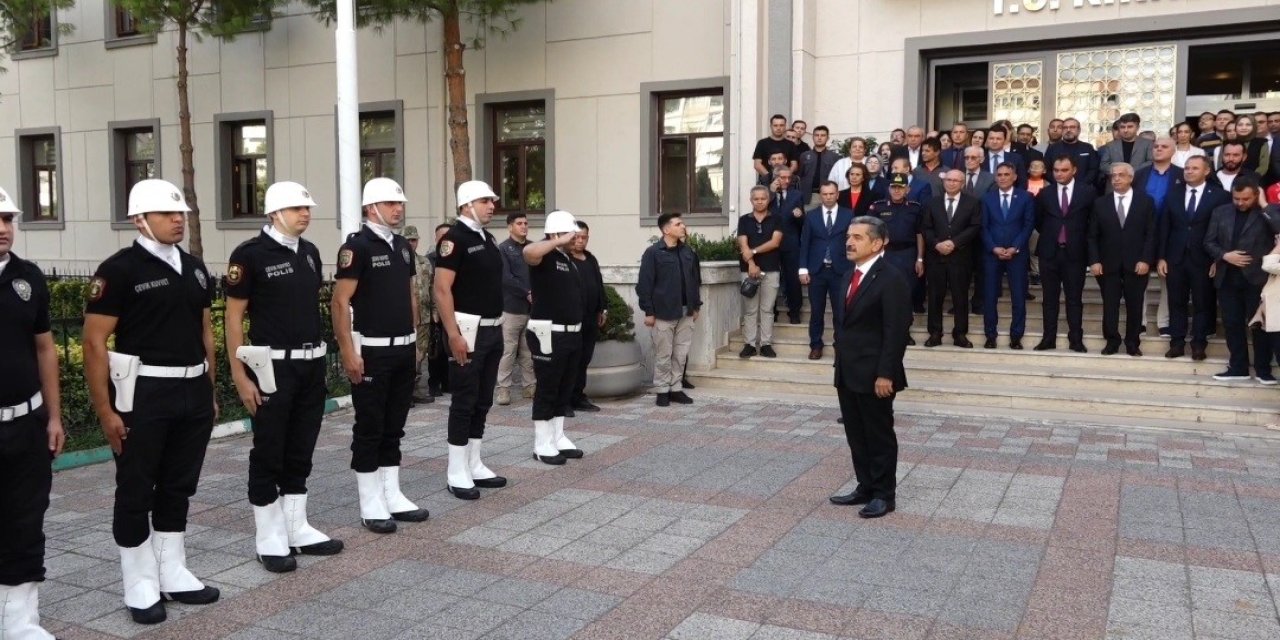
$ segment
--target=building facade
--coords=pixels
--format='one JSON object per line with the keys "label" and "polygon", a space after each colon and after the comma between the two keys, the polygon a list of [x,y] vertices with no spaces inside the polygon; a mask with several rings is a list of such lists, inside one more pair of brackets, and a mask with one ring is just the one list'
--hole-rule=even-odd
{"label": "building facade", "polygon": [[[555,0],[520,8],[518,28],[465,55],[474,172],[502,194],[502,209],[528,211],[536,230],[543,212],[564,207],[592,223],[594,251],[607,263],[632,264],[656,232],[654,221],[662,211],[682,211],[693,230],[715,239],[729,233],[753,183],[750,155],[772,112],[828,126],[834,136],[877,135],[911,123],[944,128],[957,119],[979,127],[1001,118],[1043,126],[1053,116],[1075,115],[1099,136],[1119,112],[1138,111],[1156,131],[1208,109],[1280,110],[1280,0]],[[150,175],[180,182],[174,31],[146,34],[108,0],[82,0],[41,27],[6,61],[0,87],[0,182],[25,210],[16,251],[50,268],[84,273],[135,235],[122,214],[129,184]],[[229,42],[211,38],[191,43],[190,60],[194,156],[206,261],[219,272],[232,248],[261,227],[261,194],[273,180],[296,180],[308,186],[319,203],[309,235],[329,255],[338,247],[334,39],[332,30],[297,3]],[[408,222],[427,229],[453,213],[440,23],[403,22],[358,32],[362,171],[401,179],[409,198]]]}

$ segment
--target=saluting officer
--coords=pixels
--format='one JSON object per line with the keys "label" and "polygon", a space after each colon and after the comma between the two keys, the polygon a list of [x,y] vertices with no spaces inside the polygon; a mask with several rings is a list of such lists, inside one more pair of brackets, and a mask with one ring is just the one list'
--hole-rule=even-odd
{"label": "saluting officer", "polygon": [[502,293],[503,271],[501,254],[494,237],[483,228],[492,218],[498,196],[483,181],[467,181],[457,187],[458,218],[439,243],[434,288],[437,310],[446,335],[449,354],[449,387],[452,398],[448,421],[448,457],[447,488],[457,499],[477,500],[480,488],[498,488],[506,485],[506,480],[485,466],[481,458],[481,447],[487,416],[493,402],[499,364],[503,351],[502,320],[503,304]]}
{"label": "saluting officer", "polygon": [[43,517],[49,505],[51,485],[51,458],[61,453],[65,437],[61,421],[57,353],[51,333],[49,313],[49,293],[43,273],[35,264],[22,259],[11,252],[15,237],[14,217],[21,213],[4,190],[0,188],[0,351],[6,360],[0,368],[0,541],[0,633],[0,639],[49,640],[55,638],[39,624],[37,583],[45,579]]}
{"label": "saluting officer", "polygon": [[[885,256],[889,264],[898,268],[913,288],[919,286],[919,278],[924,274],[924,242],[922,232],[924,210],[921,204],[907,198],[908,182],[907,174],[895,173],[889,178],[889,199],[874,202],[868,212],[886,223],[888,234]],[[915,345],[915,340],[908,335],[907,345]]]}
{"label": "saluting officer", "polygon": [[[249,458],[248,498],[254,510],[257,558],[269,572],[288,572],[297,568],[291,552],[316,555],[332,555],[341,552],[344,545],[308,525],[306,482],[312,468],[312,457],[321,426],[326,394],[325,344],[319,307],[322,262],[316,245],[300,237],[308,227],[314,202],[305,187],[293,181],[271,184],[264,197],[269,221],[258,236],[244,242],[231,253],[226,279],[226,344],[232,378],[242,402],[253,417],[253,445]],[[247,312],[250,322],[249,337],[253,346],[245,345],[242,322]]]}
{"label": "saluting officer", "polygon": [[582,351],[582,325],[583,319],[582,284],[576,263],[569,254],[569,245],[575,240],[578,229],[573,216],[567,211],[558,210],[547,214],[544,232],[547,239],[526,246],[523,252],[525,262],[529,265],[533,301],[527,333],[533,357],[537,381],[532,410],[535,433],[533,458],[548,464],[563,465],[567,458],[580,458],[584,455],[564,434],[564,420],[572,402]]}
{"label": "saluting officer", "polygon": [[403,220],[406,198],[399,184],[388,178],[374,178],[364,185],[362,196],[363,228],[349,236],[339,251],[337,278],[331,303],[332,321],[345,372],[352,383],[352,402],[355,413],[351,465],[357,476],[362,524],[375,533],[395,533],[396,521],[421,522],[429,518],[429,513],[406,498],[400,489],[399,476],[401,458],[400,443],[411,404],[416,371],[416,348],[417,302],[412,280],[416,270],[415,256],[406,240],[392,232]]}
{"label": "saluting officer", "polygon": [[[210,311],[212,297],[211,280],[203,263],[177,246],[184,239],[187,207],[182,192],[168,181],[149,179],[138,182],[129,193],[128,215],[141,234],[134,243],[101,263],[90,286],[83,331],[86,380],[95,411],[117,464],[113,534],[120,551],[125,603],[135,623],[156,624],[167,617],[161,597],[188,604],[208,604],[218,600],[219,590],[205,585],[187,569],[184,538],[190,497],[195,494],[212,427],[218,412],[214,395],[215,354]],[[114,333],[116,351],[108,352],[107,340]]]}

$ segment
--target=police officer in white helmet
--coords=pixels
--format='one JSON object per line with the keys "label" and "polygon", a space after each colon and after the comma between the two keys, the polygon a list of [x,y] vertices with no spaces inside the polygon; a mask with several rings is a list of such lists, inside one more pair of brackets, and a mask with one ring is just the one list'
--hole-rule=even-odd
{"label": "police officer in white helmet", "polygon": [[405,497],[400,488],[400,444],[411,403],[416,374],[416,327],[418,323],[418,304],[413,280],[416,256],[406,240],[392,231],[403,222],[406,197],[399,184],[388,178],[373,178],[363,187],[362,206],[365,218],[361,230],[350,235],[339,251],[337,278],[331,302],[332,321],[344,369],[352,385],[352,400],[355,413],[351,465],[357,476],[362,524],[375,533],[395,533],[397,522],[423,522],[430,514]]}
{"label": "police officer in white helmet", "polygon": [[[326,395],[326,352],[319,303],[322,280],[320,250],[301,236],[309,226],[314,200],[303,185],[288,181],[272,184],[264,194],[268,221],[259,235],[240,244],[230,256],[226,279],[226,344],[231,374],[241,401],[253,417],[253,446],[249,454],[248,497],[254,511],[257,558],[268,571],[280,573],[297,569],[292,553],[331,555],[341,552],[343,543],[330,538],[308,524],[306,482],[321,425]],[[249,336],[252,345],[246,343],[242,324],[247,314],[250,323]]]}
{"label": "police officer in white helmet", "polygon": [[[113,534],[121,555],[124,601],[135,623],[154,624],[166,619],[162,598],[189,604],[210,604],[218,599],[219,591],[202,583],[186,568],[185,535],[190,496],[194,495],[217,410],[214,393],[215,354],[211,321],[212,281],[203,263],[177,246],[184,238],[187,208],[182,192],[168,181],[149,179],[138,182],[129,193],[128,215],[140,234],[134,243],[101,263],[91,283],[83,330],[85,371],[92,403],[117,463]],[[115,335],[114,351],[108,351],[108,337]]]}
{"label": "police officer in white helmet", "polygon": [[0,188],[0,350],[5,362],[0,368],[0,541],[0,611],[0,639],[50,640],[54,637],[39,625],[37,584],[45,579],[43,520],[50,501],[52,458],[61,452],[65,437],[61,421],[58,355],[50,329],[49,308],[50,299],[45,277],[36,264],[22,259],[11,251],[15,238],[15,218],[21,213],[5,191]]}

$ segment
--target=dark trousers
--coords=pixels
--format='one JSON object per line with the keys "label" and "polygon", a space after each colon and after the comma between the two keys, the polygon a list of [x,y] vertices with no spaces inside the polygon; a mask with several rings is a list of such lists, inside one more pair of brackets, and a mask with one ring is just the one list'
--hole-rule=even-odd
{"label": "dark trousers", "polygon": [[971,275],[971,258],[967,255],[950,257],[945,263],[935,259],[927,265],[925,275],[928,293],[928,316],[927,323],[928,331],[931,336],[941,336],[943,332],[943,313],[946,296],[950,294],[954,310],[954,321],[953,336],[962,337],[967,334],[969,325],[969,287]]}
{"label": "dark trousers", "polygon": [[435,324],[432,329],[439,332],[442,343],[436,356],[428,358],[427,366],[428,388],[435,395],[449,391],[448,379],[449,375],[449,360],[447,340],[443,328]]}
{"label": "dark trousers", "polygon": [[[905,249],[885,250],[884,259],[902,274],[912,290],[912,301],[913,309],[923,304],[923,288],[921,284],[921,279],[916,277],[915,268],[918,253],[915,247]],[[909,325],[914,323],[914,316],[909,316]],[[919,302],[916,300],[917,294],[921,294]],[[843,294],[840,300],[843,304]]]}
{"label": "dark trousers", "polygon": [[399,466],[401,458],[400,442],[404,435],[407,416],[412,404],[412,396],[416,375],[416,348],[411,345],[376,347],[364,347],[361,354],[364,362],[364,382],[352,386],[352,401],[355,417],[353,432],[351,468],[359,473],[375,472],[381,467]]}
{"label": "dark trousers", "polygon": [[7,423],[0,423],[0,585],[14,586],[45,580],[45,538],[42,528],[44,516],[49,506],[52,474],[46,431],[48,416],[46,409],[42,409]]}
{"label": "dark trousers", "polygon": [[973,252],[971,265],[972,273],[972,307],[976,310],[982,310],[985,297],[984,293],[985,281],[984,270],[985,272],[985,257],[980,240],[977,247]]}
{"label": "dark trousers", "polygon": [[[1164,285],[1168,288],[1168,306],[1170,315],[1169,328],[1172,346],[1184,346],[1188,332],[1188,315],[1192,314],[1190,333],[1192,347],[1203,347],[1207,345],[1207,335],[1212,332],[1215,319],[1216,295],[1212,280],[1208,275],[1208,264],[1185,258],[1180,264],[1170,266]],[[1188,296],[1192,307],[1188,310]]]}
{"label": "dark trousers", "polygon": [[858,485],[856,491],[874,497],[892,501],[895,497],[898,444],[894,429],[893,396],[881,399],[873,393],[856,393],[843,387],[838,387],[837,392],[847,440]]}
{"label": "dark trousers", "polygon": [[503,351],[502,326],[478,327],[474,350],[469,356],[470,362],[462,367],[449,356],[449,384],[452,397],[448,420],[448,445],[466,446],[470,440],[483,438],[488,413],[492,406],[499,365]]}
{"label": "dark trousers", "polygon": [[780,282],[781,294],[779,298],[785,299],[789,318],[799,318],[803,303],[802,286],[799,279],[800,252],[798,248],[790,249],[783,248],[780,252],[781,267],[780,272]]}
{"label": "dark trousers", "polygon": [[1234,374],[1248,375],[1250,367],[1249,332],[1252,331],[1254,369],[1257,375],[1269,375],[1271,371],[1272,351],[1269,338],[1261,328],[1250,328],[1246,325],[1256,312],[1260,301],[1262,287],[1248,283],[1238,269],[1224,264],[1219,267],[1229,269],[1218,290],[1218,298],[1229,356],[1228,371]]}
{"label": "dark trousers", "polygon": [[823,337],[826,306],[829,300],[832,307],[833,325],[833,332],[837,330],[841,323],[843,312],[843,300],[845,292],[842,288],[841,278],[834,268],[825,265],[816,272],[810,272],[809,293],[810,312],[809,331],[811,349],[819,349],[824,346]]}
{"label": "dark trousers", "polygon": [[584,400],[588,399],[585,393],[585,388],[587,381],[587,370],[594,354],[594,350],[599,334],[599,329],[592,314],[587,314],[584,318],[581,334],[581,353],[577,369],[573,391],[571,397],[572,401]]}
{"label": "dark trousers", "polygon": [[1042,292],[1043,331],[1045,340],[1055,341],[1058,333],[1059,317],[1060,291],[1065,300],[1066,314],[1068,330],[1067,335],[1070,344],[1082,343],[1083,339],[1083,309],[1082,294],[1086,276],[1084,263],[1070,258],[1064,248],[1060,248],[1053,258],[1041,258],[1039,263]]}
{"label": "dark trousers", "polygon": [[984,286],[983,290],[984,330],[986,338],[995,338],[998,332],[998,317],[997,300],[1001,286],[1001,279],[1007,275],[1009,282],[1009,292],[1012,308],[1012,317],[1010,327],[1010,339],[1020,339],[1025,332],[1027,280],[1028,276],[1028,253],[1024,251],[1017,254],[1010,260],[1000,260],[993,254],[989,253],[984,256]]}
{"label": "dark trousers", "polygon": [[1108,344],[1119,343],[1121,339],[1118,326],[1121,297],[1123,296],[1126,314],[1125,330],[1123,340],[1127,348],[1137,348],[1141,341],[1140,337],[1144,330],[1142,313],[1149,279],[1149,275],[1138,276],[1130,271],[1121,270],[1119,273],[1104,271],[1104,275],[1097,277],[1103,300],[1103,334]]}
{"label": "dark trousers", "polygon": [[532,331],[527,331],[526,335],[532,356],[537,383],[532,405],[532,420],[546,420],[565,416],[573,398],[573,392],[582,354],[582,337],[580,333],[551,332],[551,354],[545,352],[545,347]]}
{"label": "dark trousers", "polygon": [[188,379],[172,379],[139,377],[136,382],[133,412],[120,414],[128,433],[122,444],[122,452],[116,456],[116,489],[114,505],[113,535],[118,547],[136,547],[146,541],[151,531],[180,532],[186,529],[190,497],[195,494],[214,420],[212,384],[206,375]]}
{"label": "dark trousers", "polygon": [[256,506],[267,506],[283,494],[306,494],[306,481],[312,469],[312,457],[321,426],[326,396],[325,359],[272,361],[277,389],[275,393],[262,395],[263,401],[252,420],[253,446],[249,455],[248,496],[250,503]]}

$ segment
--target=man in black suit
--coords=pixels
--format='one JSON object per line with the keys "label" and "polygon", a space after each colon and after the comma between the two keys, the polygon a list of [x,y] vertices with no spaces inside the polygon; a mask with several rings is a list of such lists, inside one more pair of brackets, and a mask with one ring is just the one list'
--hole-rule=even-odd
{"label": "man in black suit", "polygon": [[1095,201],[1089,229],[1088,251],[1092,272],[1099,282],[1103,299],[1103,332],[1107,342],[1101,354],[1109,356],[1118,352],[1121,339],[1118,329],[1120,299],[1123,294],[1126,312],[1125,348],[1130,356],[1141,356],[1140,337],[1143,331],[1142,316],[1150,270],[1155,260],[1156,213],[1152,199],[1145,193],[1132,189],[1134,170],[1128,163],[1114,162],[1110,170],[1111,192]]}
{"label": "man in black suit", "polygon": [[1076,118],[1065,118],[1062,125],[1062,137],[1059,142],[1051,143],[1045,153],[1046,159],[1051,162],[1063,155],[1070,155],[1076,159],[1077,173],[1077,181],[1096,188],[1098,176],[1100,158],[1093,145],[1087,142],[1079,140],[1082,125]]}
{"label": "man in black suit", "polygon": [[969,282],[971,278],[973,245],[981,233],[981,204],[978,198],[963,193],[964,173],[954,169],[944,175],[941,194],[926,203],[922,229],[925,246],[925,270],[927,286],[928,316],[927,325],[930,336],[923,346],[934,347],[941,344],[943,331],[943,308],[945,297],[949,291],[955,312],[954,319],[953,340],[955,345],[964,348],[973,348],[967,337],[968,325]]}
{"label": "man in black suit", "polygon": [[1035,128],[1029,124],[1024,123],[1017,126],[1017,134],[1018,153],[1023,154],[1028,166],[1036,160],[1045,161],[1045,156],[1041,151],[1035,148],[1036,141],[1035,136]]}
{"label": "man in black suit", "polygon": [[[1247,324],[1256,312],[1268,274],[1261,269],[1262,257],[1271,251],[1275,244],[1274,236],[1279,230],[1276,220],[1269,217],[1260,204],[1258,196],[1258,181],[1254,175],[1243,175],[1236,178],[1232,187],[1232,205],[1221,205],[1213,212],[1204,241],[1205,250],[1215,262],[1213,272],[1229,354],[1228,370],[1213,376],[1215,380],[1249,380],[1249,363]],[[1272,351],[1268,337],[1261,327],[1254,327],[1252,332],[1254,368],[1259,384],[1270,385],[1277,383],[1271,372]]]}
{"label": "man in black suit", "polygon": [[845,307],[835,349],[834,380],[847,439],[850,448],[857,485],[853,493],[832,496],[829,501],[842,505],[866,505],[858,514],[865,518],[878,518],[894,510],[898,448],[894,427],[893,402],[897,392],[908,387],[903,364],[911,315],[909,287],[906,277],[884,261],[883,251],[889,239],[886,224],[876,217],[857,217],[849,227],[845,248],[847,257],[854,265],[849,277],[842,279]]}
{"label": "man in black suit", "polygon": [[987,132],[986,145],[987,151],[983,166],[988,171],[994,175],[998,166],[1002,163],[1009,163],[1014,167],[1017,178],[1015,185],[1019,188],[1025,188],[1027,176],[1027,164],[1024,158],[1018,153],[1014,151],[1004,151],[1008,133],[1007,129],[993,127]]}
{"label": "man in black suit", "polygon": [[1078,164],[1075,156],[1063,154],[1053,162],[1054,186],[1041,190],[1037,197],[1037,228],[1040,238],[1036,251],[1039,258],[1043,300],[1043,337],[1035,351],[1055,350],[1059,316],[1059,290],[1065,296],[1069,346],[1072,351],[1082,353],[1087,351],[1083,341],[1083,308],[1082,297],[1087,261],[1087,236],[1090,213],[1097,195],[1092,186],[1078,179]]}
{"label": "man in black suit", "polygon": [[[965,180],[962,192],[979,200],[994,186],[994,176],[983,167],[985,156],[984,150],[973,146],[966,146],[961,152]],[[982,313],[983,304],[983,262],[984,256],[983,251],[975,250],[972,254],[972,261],[971,271],[973,275],[972,296],[970,303],[970,311],[974,314]]]}
{"label": "man in black suit", "polygon": [[921,152],[922,144],[925,138],[925,132],[923,128],[918,126],[911,126],[904,133],[905,144],[891,146],[890,162],[898,158],[906,158],[909,164],[908,173],[920,165],[922,161]]}
{"label": "man in black suit", "polygon": [[[800,258],[800,239],[807,196],[802,189],[796,188],[792,185],[792,172],[789,167],[781,166],[774,169],[774,178],[768,186],[770,190],[770,213],[777,217],[780,229],[783,233],[783,243],[779,254],[781,262],[780,277],[780,299],[785,301],[788,311],[788,319],[791,324],[798,324],[800,320],[803,295],[799,278]],[[776,322],[777,309],[775,304],[774,314]]]}
{"label": "man in black suit", "polygon": [[1198,361],[1206,359],[1207,335],[1212,331],[1211,325],[1216,305],[1216,293],[1209,273],[1212,262],[1204,247],[1204,240],[1212,213],[1217,208],[1231,203],[1230,194],[1207,179],[1212,169],[1209,160],[1203,156],[1187,158],[1183,171],[1184,184],[1175,185],[1166,198],[1164,210],[1157,229],[1158,260],[1157,269],[1168,290],[1170,347],[1164,356],[1177,359],[1185,354],[1189,295],[1194,314],[1191,325],[1191,345],[1192,359]]}

